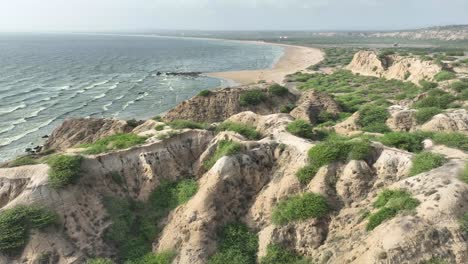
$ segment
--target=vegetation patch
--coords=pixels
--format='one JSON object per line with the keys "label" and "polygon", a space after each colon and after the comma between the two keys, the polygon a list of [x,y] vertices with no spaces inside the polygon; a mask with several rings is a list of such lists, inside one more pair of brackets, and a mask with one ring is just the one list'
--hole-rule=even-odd
{"label": "vegetation patch", "polygon": [[276,96],[284,96],[288,94],[289,92],[289,90],[285,87],[278,84],[274,84],[270,86],[268,90],[269,92],[270,93]]}
{"label": "vegetation patch", "polygon": [[10,209],[3,210],[0,214],[0,252],[8,254],[12,254],[19,253],[21,249],[25,246],[29,238],[30,231],[34,229],[42,229],[52,225],[57,222],[58,217],[54,212],[38,207],[21,205]]}
{"label": "vegetation patch", "polygon": [[252,106],[257,105],[267,100],[267,96],[266,95],[263,91],[258,89],[253,89],[255,90],[249,90],[242,93],[240,97],[240,101],[239,101],[241,106]]}
{"label": "vegetation patch", "polygon": [[447,160],[443,155],[433,153],[429,152],[424,152],[417,154],[412,160],[412,166],[410,170],[410,176],[413,176],[419,174],[423,172],[429,171],[435,168],[442,166]]}
{"label": "vegetation patch", "polygon": [[169,126],[174,129],[207,129],[208,125],[204,123],[201,123],[189,120],[175,120],[168,123]]}
{"label": "vegetation patch", "polygon": [[431,136],[432,139],[435,143],[445,145],[449,147],[456,148],[466,151],[468,151],[468,137],[464,134],[457,132],[440,132],[438,133],[432,133]]}
{"label": "vegetation patch", "polygon": [[424,90],[430,90],[438,87],[438,84],[433,82],[430,82],[426,80],[421,80],[420,79],[419,84],[423,89]]}
{"label": "vegetation patch", "polygon": [[242,150],[242,145],[239,143],[235,142],[231,140],[222,140],[218,142],[217,148],[215,152],[212,156],[212,157],[205,161],[204,164],[205,169],[209,170],[209,169],[213,167],[214,165],[221,157],[226,156],[230,156],[234,155],[238,153]]}
{"label": "vegetation patch", "polygon": [[308,155],[310,165],[308,167],[308,173],[315,175],[319,168],[326,165],[330,164],[336,161],[359,160],[365,160],[369,155],[372,149],[370,145],[370,141],[363,139],[359,139],[351,140],[344,138],[332,138],[328,140],[320,143],[316,145],[309,150]]}
{"label": "vegetation patch", "polygon": [[159,124],[161,125],[156,125],[155,128],[156,131],[160,131],[164,130],[165,126],[165,124]]}
{"label": "vegetation patch", "polygon": [[367,230],[372,230],[385,221],[394,217],[402,211],[415,209],[420,203],[416,198],[412,198],[411,194],[404,190],[383,190],[379,195],[373,206],[380,209],[377,212],[370,214],[368,218],[368,223],[366,227]]}
{"label": "vegetation patch", "polygon": [[[116,247],[118,252],[118,258],[120,262],[131,261],[137,261],[133,263],[147,263],[145,262],[140,262],[142,257],[151,252],[151,246],[159,231],[157,227],[158,222],[168,214],[173,209],[186,202],[197,192],[198,188],[197,182],[192,179],[187,179],[174,182],[166,181],[162,181],[158,187],[151,193],[149,198],[145,203],[127,198],[113,197],[104,197],[104,205],[113,224],[105,231],[105,239]],[[148,258],[153,254],[150,254]]]}
{"label": "vegetation patch", "polygon": [[362,108],[359,112],[359,118],[356,123],[361,126],[363,131],[369,132],[382,133],[390,132],[391,131],[387,125],[386,126],[386,121],[390,115],[389,114],[386,108],[378,105],[370,104],[372,105],[367,105]]}
{"label": "vegetation patch", "polygon": [[83,157],[79,156],[58,155],[50,158],[47,163],[50,167],[49,172],[49,183],[55,188],[61,188],[74,183],[78,180],[81,170],[81,166],[82,158]]}
{"label": "vegetation patch", "polygon": [[245,224],[239,223],[232,223],[225,226],[218,235],[219,238],[218,243],[218,252],[209,259],[208,264],[255,264],[257,255],[258,243],[258,238],[256,234],[249,230]]}
{"label": "vegetation patch", "polygon": [[176,256],[178,254],[174,251],[169,250],[167,251],[163,251],[156,253],[151,253],[147,254],[139,259],[132,261],[128,261],[124,263],[127,264],[171,264]]}
{"label": "vegetation patch", "polygon": [[317,172],[317,168],[315,166],[311,165],[306,165],[297,171],[296,176],[301,184],[308,184],[313,177],[314,177]]}
{"label": "vegetation patch", "polygon": [[467,184],[468,184],[468,163],[466,163],[463,170],[461,171],[459,175],[459,179]]}
{"label": "vegetation patch", "polygon": [[453,107],[452,102],[458,99],[454,96],[448,93],[438,89],[434,89],[430,91],[429,90],[428,96],[420,100],[414,104],[415,109],[416,108],[421,108],[434,107],[442,109],[446,109],[451,107],[452,105]]}
{"label": "vegetation patch", "polygon": [[103,258],[92,258],[94,259],[90,259],[86,261],[86,264],[114,264],[114,263],[111,259]]}
{"label": "vegetation patch", "polygon": [[294,253],[294,252],[288,250],[279,245],[275,244],[271,244],[267,246],[267,252],[266,256],[262,257],[260,260],[260,264],[280,264],[278,263],[285,264],[306,264],[310,263],[307,259]]}
{"label": "vegetation patch", "polygon": [[129,134],[121,133],[122,134],[117,134],[105,137],[96,141],[96,142],[89,144],[84,144],[79,146],[87,149],[82,153],[89,154],[98,154],[116,150],[129,148],[133,146],[145,143],[147,137],[141,137],[135,134],[127,133]]}
{"label": "vegetation patch", "polygon": [[456,74],[452,72],[446,71],[442,71],[438,73],[434,76],[434,79],[439,82],[449,80],[456,78]]}
{"label": "vegetation patch", "polygon": [[423,142],[426,138],[430,137],[430,133],[416,132],[417,133],[401,132],[390,132],[381,137],[377,139],[383,144],[388,146],[397,148],[405,150],[411,152],[417,153],[423,150]]}
{"label": "vegetation patch", "polygon": [[213,93],[209,90],[203,90],[199,92],[198,95],[199,96],[206,97],[212,94]]}
{"label": "vegetation patch", "polygon": [[232,122],[228,121],[226,121],[217,126],[217,131],[233,131],[242,135],[248,139],[253,140],[257,140],[261,138],[261,134],[257,131],[255,127],[241,123]]}
{"label": "vegetation patch", "polygon": [[318,194],[312,193],[302,193],[304,194],[295,195],[285,199],[279,202],[275,207],[272,212],[272,223],[279,225],[283,225],[288,223],[292,221],[298,221],[305,220],[311,218],[320,218],[325,216],[330,212],[330,207],[326,199],[322,196]]}
{"label": "vegetation patch", "polygon": [[299,119],[292,122],[287,125],[286,130],[290,133],[296,136],[309,139],[313,139],[314,138],[314,134],[312,125],[308,122],[304,120]]}
{"label": "vegetation patch", "polygon": [[15,159],[14,160],[7,163],[7,167],[16,167],[28,165],[34,165],[40,163],[36,159],[28,155],[24,156],[22,156]]}
{"label": "vegetation patch", "polygon": [[290,113],[295,107],[296,109],[296,105],[292,104],[287,104],[289,105],[284,105],[280,107],[280,112],[283,113]]}
{"label": "vegetation patch", "polygon": [[461,217],[459,221],[460,225],[460,227],[463,232],[468,234],[468,212],[464,213],[462,217]]}
{"label": "vegetation patch", "polygon": [[441,109],[437,107],[424,107],[424,108],[417,109],[419,110],[415,113],[415,117],[416,119],[418,124],[423,124],[432,119],[432,117],[442,112],[442,109]]}

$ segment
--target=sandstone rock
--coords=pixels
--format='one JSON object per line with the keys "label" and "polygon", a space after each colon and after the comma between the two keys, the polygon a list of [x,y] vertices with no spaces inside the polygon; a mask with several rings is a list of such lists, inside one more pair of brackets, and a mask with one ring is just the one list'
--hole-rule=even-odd
{"label": "sandstone rock", "polygon": [[45,145],[45,149],[54,149],[60,151],[62,151],[79,144],[91,143],[103,137],[119,133],[128,133],[134,128],[126,123],[128,122],[122,120],[106,119],[90,119],[80,118],[78,119],[72,119],[66,120],[57,128],[53,132],[48,139]]}
{"label": "sandstone rock", "polygon": [[421,126],[421,130],[426,131],[431,131],[452,132],[457,132],[468,133],[468,113],[466,109],[458,109],[436,115],[429,121]]}
{"label": "sandstone rock", "polygon": [[389,107],[389,111],[391,116],[386,122],[389,128],[395,131],[401,131],[405,132],[414,131],[417,126],[417,122],[415,116],[416,110],[410,109],[396,105]]}
{"label": "sandstone rock", "polygon": [[362,161],[350,161],[344,168],[336,184],[336,191],[338,195],[345,204],[347,206],[354,202],[358,202],[363,199],[366,198],[373,181],[373,174],[371,169],[366,162]]}
{"label": "sandstone rock", "polygon": [[374,51],[359,51],[354,56],[353,60],[346,68],[354,73],[358,73],[363,75],[380,77],[384,77],[388,79],[394,79],[410,81],[416,84],[418,84],[420,80],[426,79],[427,80],[432,80],[437,73],[441,71],[441,67],[431,61],[421,61],[420,59],[409,57],[403,57],[395,55],[388,56],[383,62]]}
{"label": "sandstone rock", "polygon": [[[250,85],[233,88],[226,88],[213,91],[207,96],[196,96],[179,104],[174,108],[168,111],[164,118],[165,120],[169,121],[178,119],[191,120],[202,122],[219,122],[224,120],[235,114],[246,111],[251,111],[262,115],[275,113],[279,113],[282,106],[294,104],[296,100],[296,96],[292,94],[285,95],[280,97],[268,94],[268,84],[259,84],[257,85]],[[241,106],[239,101],[242,93],[252,89],[259,89],[267,94],[267,101],[253,106]]]}
{"label": "sandstone rock", "polygon": [[333,127],[334,131],[339,134],[349,136],[357,134],[362,133],[361,129],[363,129],[356,123],[359,119],[359,112],[355,112],[354,114],[345,120],[337,124]]}
{"label": "sandstone rock", "polygon": [[315,124],[318,120],[319,114],[322,112],[327,112],[336,116],[341,112],[341,109],[337,102],[329,95],[315,90],[310,90],[303,93],[297,103],[297,107],[290,113],[294,118],[306,120],[313,124]]}

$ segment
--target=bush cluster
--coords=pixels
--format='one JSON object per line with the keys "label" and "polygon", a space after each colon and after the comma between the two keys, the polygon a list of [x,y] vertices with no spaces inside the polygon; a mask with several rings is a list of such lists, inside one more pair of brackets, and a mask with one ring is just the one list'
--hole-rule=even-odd
{"label": "bush cluster", "polygon": [[136,145],[145,143],[147,137],[141,137],[135,134],[127,133],[120,133],[122,134],[117,134],[105,137],[96,141],[96,142],[89,144],[84,144],[79,146],[87,149],[83,152],[86,154],[98,154],[116,150],[129,148]]}
{"label": "bush cluster", "polygon": [[404,190],[383,190],[379,195],[373,206],[380,209],[377,212],[370,214],[368,218],[368,223],[366,227],[367,230],[372,230],[383,222],[396,216],[400,211],[407,210],[411,210],[417,207],[420,202],[416,199],[411,197],[411,194]]}
{"label": "bush cluster", "polygon": [[463,170],[460,174],[459,176],[460,180],[466,183],[467,185],[468,183],[468,163],[466,163]]}
{"label": "bush cluster", "polygon": [[448,93],[438,89],[434,89],[430,91],[429,90],[428,96],[420,100],[414,104],[415,109],[416,108],[421,108],[434,107],[442,109],[446,109],[451,107],[452,105],[451,103],[456,100],[456,97]]}
{"label": "bush cluster", "polygon": [[113,264],[115,263],[111,260],[106,258],[95,258],[87,260],[85,264]]}
{"label": "bush cluster", "polygon": [[412,160],[412,166],[410,170],[410,176],[413,176],[433,169],[441,166],[447,161],[445,157],[442,155],[429,152],[424,152],[417,154]]}
{"label": "bush cluster", "polygon": [[211,95],[212,92],[209,90],[203,90],[199,92],[198,95],[199,96],[206,97],[210,95]]}
{"label": "bush cluster", "polygon": [[418,124],[423,124],[432,119],[432,117],[442,112],[442,109],[441,109],[437,107],[426,107],[418,109],[418,110],[415,115],[416,120]]}
{"label": "bush cluster", "polygon": [[38,207],[21,205],[10,209],[3,210],[0,214],[0,252],[10,254],[18,253],[26,244],[30,234],[30,230],[35,229],[43,229],[57,222],[58,217],[54,212]]}
{"label": "bush cluster", "polygon": [[285,87],[278,84],[274,84],[270,86],[268,90],[270,93],[276,96],[284,96],[288,94],[289,92],[289,90]]}
{"label": "bush cluster", "polygon": [[295,107],[296,109],[296,105],[292,104],[287,104],[289,105],[284,105],[280,107],[280,112],[283,113],[290,113]]}
{"label": "bush cluster", "polygon": [[424,146],[422,142],[427,138],[430,137],[430,133],[417,132],[413,133],[405,132],[390,132],[381,137],[377,139],[383,144],[388,146],[397,148],[416,153],[422,151]]}
{"label": "bush cluster", "polygon": [[8,162],[7,166],[10,167],[16,167],[28,165],[33,165],[38,164],[38,161],[34,158],[28,155],[24,156],[22,156],[17,158],[12,161]]}
{"label": "bush cluster", "polygon": [[171,128],[176,129],[207,129],[208,125],[204,123],[201,123],[189,120],[174,120],[168,123],[168,124]]}
{"label": "bush cluster", "polygon": [[232,223],[225,226],[218,235],[219,238],[218,243],[218,252],[209,259],[208,264],[255,264],[257,255],[258,243],[258,238],[256,234],[249,230],[245,224],[239,223]]}
{"label": "bush cluster", "polygon": [[253,89],[255,90],[249,90],[242,93],[239,101],[241,106],[250,106],[257,105],[267,100],[267,96],[266,95],[263,91],[258,89]]}
{"label": "bush cluster", "polygon": [[[112,197],[104,197],[104,204],[107,212],[112,222],[111,226],[105,231],[105,239],[117,248],[119,262],[134,261],[129,263],[147,263],[142,261],[142,257],[151,252],[151,248],[152,243],[159,231],[157,226],[158,222],[168,214],[173,209],[186,202],[197,192],[198,188],[197,182],[192,179],[186,179],[181,181],[171,182],[164,179],[155,190],[153,190],[146,202],[136,201],[128,198]],[[156,257],[151,254],[144,258],[150,259]]]}
{"label": "bush cluster", "polygon": [[313,126],[308,122],[304,120],[299,119],[292,122],[287,125],[286,130],[290,133],[296,136],[309,139],[313,139],[314,137]]}
{"label": "bush cluster", "polygon": [[318,218],[326,216],[330,210],[330,207],[326,199],[322,196],[318,194],[312,193],[302,193],[304,194],[295,195],[285,199],[279,202],[275,207],[272,212],[272,223],[279,225],[283,225],[288,223],[292,221],[298,221],[305,220],[311,218]]}
{"label": "bush cluster", "polygon": [[390,132],[389,128],[386,124],[387,118],[388,120],[389,114],[386,108],[375,104],[371,104],[363,107],[359,112],[359,118],[356,123],[361,126],[363,131],[369,132],[382,133]]}
{"label": "bush cluster", "polygon": [[238,153],[242,150],[242,145],[231,140],[222,140],[218,142],[217,148],[215,152],[212,156],[212,157],[205,161],[204,164],[205,169],[209,169],[213,167],[214,165],[221,157],[226,156],[230,156],[234,155]]}
{"label": "bush cluster", "polygon": [[442,71],[438,73],[434,76],[434,79],[439,82],[447,80],[450,80],[456,78],[456,77],[455,73],[447,71]]}
{"label": "bush cluster", "polygon": [[149,253],[142,257],[136,260],[130,261],[125,262],[125,264],[171,264],[176,256],[176,252],[169,250],[167,251],[163,251],[156,253]]}
{"label": "bush cluster", "polygon": [[228,121],[226,121],[217,126],[217,131],[233,131],[242,135],[248,139],[252,140],[256,140],[260,139],[261,135],[256,129],[255,127],[241,123],[232,122]]}
{"label": "bush cluster", "polygon": [[79,156],[58,155],[50,158],[47,163],[50,167],[49,172],[49,183],[55,188],[61,188],[74,183],[78,180],[81,170],[81,166],[82,158],[83,157]]}
{"label": "bush cluster", "polygon": [[267,253],[265,256],[261,258],[259,263],[262,264],[280,264],[278,263],[285,264],[309,264],[310,262],[306,259],[303,257],[298,255],[293,252],[286,249],[279,245],[275,244],[271,244],[267,246]]}

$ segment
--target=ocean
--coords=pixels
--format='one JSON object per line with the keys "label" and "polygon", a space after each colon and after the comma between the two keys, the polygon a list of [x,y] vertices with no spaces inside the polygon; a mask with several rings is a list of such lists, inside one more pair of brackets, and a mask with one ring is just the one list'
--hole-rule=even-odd
{"label": "ocean", "polygon": [[97,117],[144,120],[164,112],[173,107],[178,103],[195,95],[201,90],[227,86],[227,81],[207,77],[175,76],[157,73],[174,72],[212,72],[263,69],[272,67],[284,52],[282,47],[228,41],[179,38],[168,38],[152,36],[61,34],[0,34],[0,162],[22,154],[26,148],[41,145],[44,141],[43,136],[51,133],[53,129],[66,119],[76,117]]}

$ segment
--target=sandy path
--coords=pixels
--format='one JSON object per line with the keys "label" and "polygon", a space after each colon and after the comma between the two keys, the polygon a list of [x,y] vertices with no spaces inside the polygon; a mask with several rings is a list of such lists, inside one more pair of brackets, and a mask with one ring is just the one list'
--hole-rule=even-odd
{"label": "sandy path", "polygon": [[283,46],[285,49],[284,54],[272,69],[235,71],[207,73],[206,76],[230,80],[241,85],[255,83],[261,80],[264,80],[270,82],[283,83],[285,76],[305,69],[319,62],[324,59],[324,54],[320,49],[307,47],[279,44],[259,42],[255,42],[258,44]]}

